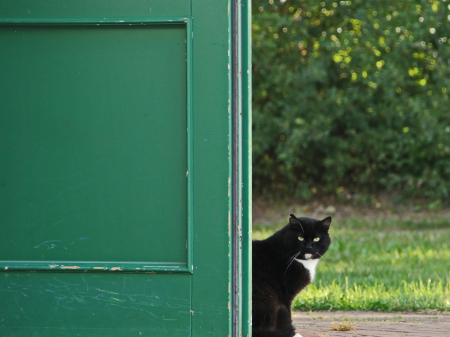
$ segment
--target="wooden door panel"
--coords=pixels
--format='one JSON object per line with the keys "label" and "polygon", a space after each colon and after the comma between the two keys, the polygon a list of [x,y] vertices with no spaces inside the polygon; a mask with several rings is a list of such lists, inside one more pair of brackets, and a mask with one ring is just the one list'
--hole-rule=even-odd
{"label": "wooden door panel", "polygon": [[0,275],[0,290],[2,301],[0,312],[0,335],[5,336],[169,336],[190,336],[190,297],[185,295],[190,292],[190,275],[158,275],[105,273],[95,274],[67,273],[13,273]]}
{"label": "wooden door panel", "polygon": [[0,118],[0,155],[3,162],[1,176],[0,212],[3,223],[0,227],[0,260],[32,261],[77,261],[160,262],[186,265],[187,257],[187,99],[186,24],[147,24],[134,25],[14,25],[0,28],[0,45],[8,46],[0,55],[0,76],[9,80],[0,82],[0,99],[2,103]]}

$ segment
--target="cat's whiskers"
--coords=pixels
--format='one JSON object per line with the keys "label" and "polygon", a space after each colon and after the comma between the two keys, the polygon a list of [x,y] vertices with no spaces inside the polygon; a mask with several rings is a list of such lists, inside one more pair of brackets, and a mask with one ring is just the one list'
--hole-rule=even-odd
{"label": "cat's whiskers", "polygon": [[299,252],[295,254],[290,258],[289,263],[285,271],[285,277],[287,272],[287,271],[290,266],[297,257],[299,255],[300,255],[301,252]]}
{"label": "cat's whiskers", "polygon": [[327,260],[323,257],[324,256],[319,253],[317,251],[316,254],[318,254],[325,263],[328,263],[328,261],[325,261]]}

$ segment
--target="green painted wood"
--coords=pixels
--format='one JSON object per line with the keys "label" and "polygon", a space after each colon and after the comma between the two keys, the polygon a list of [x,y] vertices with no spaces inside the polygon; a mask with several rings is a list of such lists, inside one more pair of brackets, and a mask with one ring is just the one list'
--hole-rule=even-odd
{"label": "green painted wood", "polygon": [[232,114],[231,118],[232,122],[232,224],[232,282],[233,286],[232,297],[232,332],[233,336],[242,336],[242,298],[243,300],[242,287],[243,278],[242,271],[242,187],[242,108],[242,60],[241,9],[238,2],[232,2],[232,37],[231,41],[232,49],[231,57],[232,61],[231,71],[232,75]]}
{"label": "green painted wood", "polygon": [[91,18],[125,20],[123,19],[152,18],[191,17],[191,0],[172,0],[168,1],[152,0],[115,1],[105,0],[81,0],[71,1],[47,0],[43,1],[25,0],[14,0],[13,4],[10,0],[0,0],[0,18],[9,21],[17,19],[21,20],[26,19],[38,21],[52,19],[60,20],[71,19],[76,19],[87,20]]}
{"label": "green painted wood", "polygon": [[[0,260],[27,261],[32,256],[34,261],[74,261],[163,262],[187,264],[187,100],[186,25],[138,25],[38,26],[26,25],[0,27],[0,43],[9,47],[0,56],[0,76],[9,80],[0,82],[0,99],[3,104],[0,119],[0,155],[3,159],[1,183],[0,210],[3,224],[0,228]],[[179,214],[179,219],[168,219],[167,214]]]}
{"label": "green painted wood", "polygon": [[106,274],[94,275],[78,273],[1,273],[0,278],[0,291],[2,299],[0,310],[0,336],[7,336],[134,336],[190,336],[190,297],[185,295],[190,292],[191,283],[190,276],[156,275],[136,274]]}
{"label": "green painted wood", "polygon": [[[167,2],[152,0],[123,1],[91,0],[18,0],[14,2],[0,0],[0,101],[0,291],[2,298],[0,309],[0,336],[231,336],[233,323],[241,324],[242,314],[233,318],[233,291],[250,294],[248,281],[233,283],[233,233],[238,225],[232,215],[235,199],[233,184],[249,171],[244,160],[237,176],[232,175],[233,140],[232,115],[241,116],[232,109],[246,94],[235,96],[232,90],[232,1],[178,0]],[[242,220],[242,226],[248,226],[248,220]]]}
{"label": "green painted wood", "polygon": [[241,319],[242,323],[242,336],[251,336],[252,309],[251,300],[251,290],[252,280],[251,276],[252,264],[252,246],[251,242],[252,238],[252,161],[252,111],[251,104],[252,100],[251,51],[251,1],[241,1],[242,17],[242,57],[241,55],[242,67],[242,187],[242,270],[242,315]]}
{"label": "green painted wood", "polygon": [[[230,3],[226,1],[194,1],[192,8],[194,20],[193,25],[194,38],[193,49],[193,82],[195,89],[193,93],[193,108],[195,112],[193,123],[194,131],[194,160],[205,164],[196,167],[193,179],[193,185],[197,190],[193,206],[195,222],[194,231],[194,266],[192,296],[192,336],[231,336],[232,309],[231,300],[232,283],[231,285],[231,257],[231,196],[232,192],[231,169],[231,110],[232,106],[231,79],[231,33],[220,28],[230,26]],[[209,125],[206,129],[201,125]],[[201,68],[203,71],[194,71]]]}

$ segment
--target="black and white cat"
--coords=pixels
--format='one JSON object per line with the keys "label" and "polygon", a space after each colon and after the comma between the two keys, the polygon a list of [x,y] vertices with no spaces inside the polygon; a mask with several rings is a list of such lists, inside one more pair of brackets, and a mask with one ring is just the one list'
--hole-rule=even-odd
{"label": "black and white cat", "polygon": [[252,294],[252,337],[302,337],[295,333],[295,329],[292,324],[291,313],[291,305],[294,298],[300,291],[313,281],[317,264],[328,249],[331,242],[328,232],[331,222],[331,216],[321,220],[291,215],[287,225],[267,239],[259,241],[253,241]]}

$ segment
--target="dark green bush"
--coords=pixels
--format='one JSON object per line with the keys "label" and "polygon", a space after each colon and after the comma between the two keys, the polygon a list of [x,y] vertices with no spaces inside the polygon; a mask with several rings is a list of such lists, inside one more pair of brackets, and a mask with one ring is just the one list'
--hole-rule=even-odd
{"label": "dark green bush", "polygon": [[384,1],[346,1],[254,0],[253,5],[253,173],[255,193],[276,192],[307,198],[314,193],[324,193],[396,191],[405,196],[444,198],[450,194],[450,2],[430,0]]}

